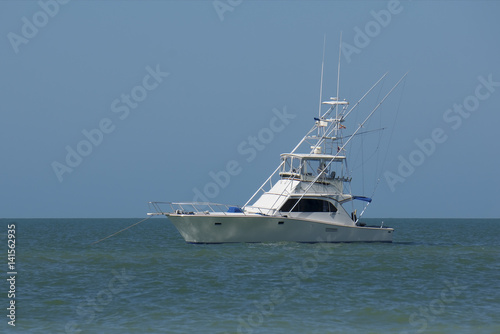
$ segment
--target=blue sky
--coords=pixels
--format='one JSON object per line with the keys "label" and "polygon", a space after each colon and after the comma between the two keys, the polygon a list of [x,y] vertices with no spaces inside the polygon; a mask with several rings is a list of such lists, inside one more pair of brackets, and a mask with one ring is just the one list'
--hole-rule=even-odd
{"label": "blue sky", "polygon": [[[340,96],[354,103],[383,73],[390,71],[381,92],[386,92],[405,72],[410,71],[403,87],[395,92],[381,109],[390,116],[397,110],[397,121],[377,191],[365,217],[499,217],[496,205],[500,183],[498,174],[500,142],[497,138],[500,108],[500,45],[498,41],[500,4],[492,1],[254,1],[0,1],[0,74],[0,86],[2,93],[0,132],[0,217],[143,217],[148,210],[147,201],[190,201],[214,179],[210,176],[231,168],[230,181],[221,183],[211,201],[242,205],[277,166],[280,154],[292,149],[310,127],[317,113],[323,38],[327,36],[324,97],[335,96],[339,35],[343,32],[344,52],[342,60]],[[251,154],[249,136],[256,136],[280,114],[283,127]],[[376,95],[364,109],[369,111],[376,102]],[[66,159],[70,151],[83,154]],[[400,167],[405,161],[413,166]]]}

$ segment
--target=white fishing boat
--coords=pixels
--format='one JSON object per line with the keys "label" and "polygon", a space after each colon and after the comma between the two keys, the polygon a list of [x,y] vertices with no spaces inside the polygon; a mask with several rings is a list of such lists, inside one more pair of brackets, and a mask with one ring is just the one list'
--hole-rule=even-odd
{"label": "white fishing boat", "polygon": [[[393,228],[382,226],[367,226],[359,221],[355,210],[349,213],[344,207],[347,203],[358,200],[363,201],[368,205],[373,199],[363,196],[357,196],[350,193],[352,178],[351,173],[347,167],[345,148],[353,138],[363,134],[362,128],[406,75],[402,77],[368,115],[355,131],[349,134],[343,134],[346,128],[343,124],[360,103],[384,78],[385,73],[363,96],[351,109],[347,101],[338,99],[339,81],[337,79],[337,96],[321,103],[312,128],[302,139],[290,153],[281,154],[281,162],[277,168],[247,202],[244,206],[234,206],[212,203],[191,202],[187,203],[163,202],[150,202],[150,207],[155,210],[147,215],[164,215],[173,223],[187,243],[290,242],[392,242]],[[320,102],[322,93],[320,87]]]}

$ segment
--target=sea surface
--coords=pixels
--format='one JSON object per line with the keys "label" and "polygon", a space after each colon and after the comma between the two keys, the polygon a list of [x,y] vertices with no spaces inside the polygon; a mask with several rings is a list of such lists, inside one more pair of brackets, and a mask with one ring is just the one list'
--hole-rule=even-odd
{"label": "sea surface", "polygon": [[[193,245],[186,243],[167,218],[153,218],[98,243],[92,243],[138,222],[139,219],[1,219],[0,241],[4,250],[3,276],[9,278],[7,265],[8,225],[15,224],[15,298],[8,298],[10,283],[4,279],[1,297],[0,333],[336,333],[500,333],[500,219],[383,219],[385,226],[396,228],[393,244],[376,243],[311,244],[289,243]],[[9,302],[15,300],[15,328],[8,324]],[[368,224],[379,224],[382,219],[367,220]]]}

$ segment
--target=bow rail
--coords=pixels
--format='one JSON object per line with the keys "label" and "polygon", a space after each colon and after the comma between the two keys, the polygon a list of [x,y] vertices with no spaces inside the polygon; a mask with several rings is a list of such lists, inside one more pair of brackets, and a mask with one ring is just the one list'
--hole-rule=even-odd
{"label": "bow rail", "polygon": [[148,216],[165,215],[167,216],[172,214],[199,215],[219,214],[240,213],[244,213],[242,209],[238,206],[207,202],[150,202],[148,203],[150,210],[155,211],[147,213]]}

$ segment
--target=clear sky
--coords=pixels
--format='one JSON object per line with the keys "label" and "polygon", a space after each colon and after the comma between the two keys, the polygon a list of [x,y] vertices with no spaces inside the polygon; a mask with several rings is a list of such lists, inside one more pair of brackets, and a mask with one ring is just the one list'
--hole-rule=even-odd
{"label": "clear sky", "polygon": [[[219,174],[219,187],[210,189],[210,201],[242,205],[277,166],[280,154],[291,150],[311,126],[317,113],[323,38],[327,36],[324,97],[335,96],[339,35],[342,30],[344,43],[341,74],[341,96],[353,103],[385,72],[390,71],[381,92],[386,92],[405,72],[410,71],[403,88],[396,90],[382,110],[400,110],[379,186],[366,217],[499,217],[497,203],[500,190],[498,125],[500,121],[500,3],[493,1],[256,1],[249,0],[193,1],[0,1],[0,84],[1,92],[0,151],[0,217],[143,217],[148,210],[147,201],[192,201]],[[265,139],[252,147],[250,138],[260,136]],[[370,109],[376,102],[376,98],[363,108]],[[226,170],[231,179],[220,179]]]}

